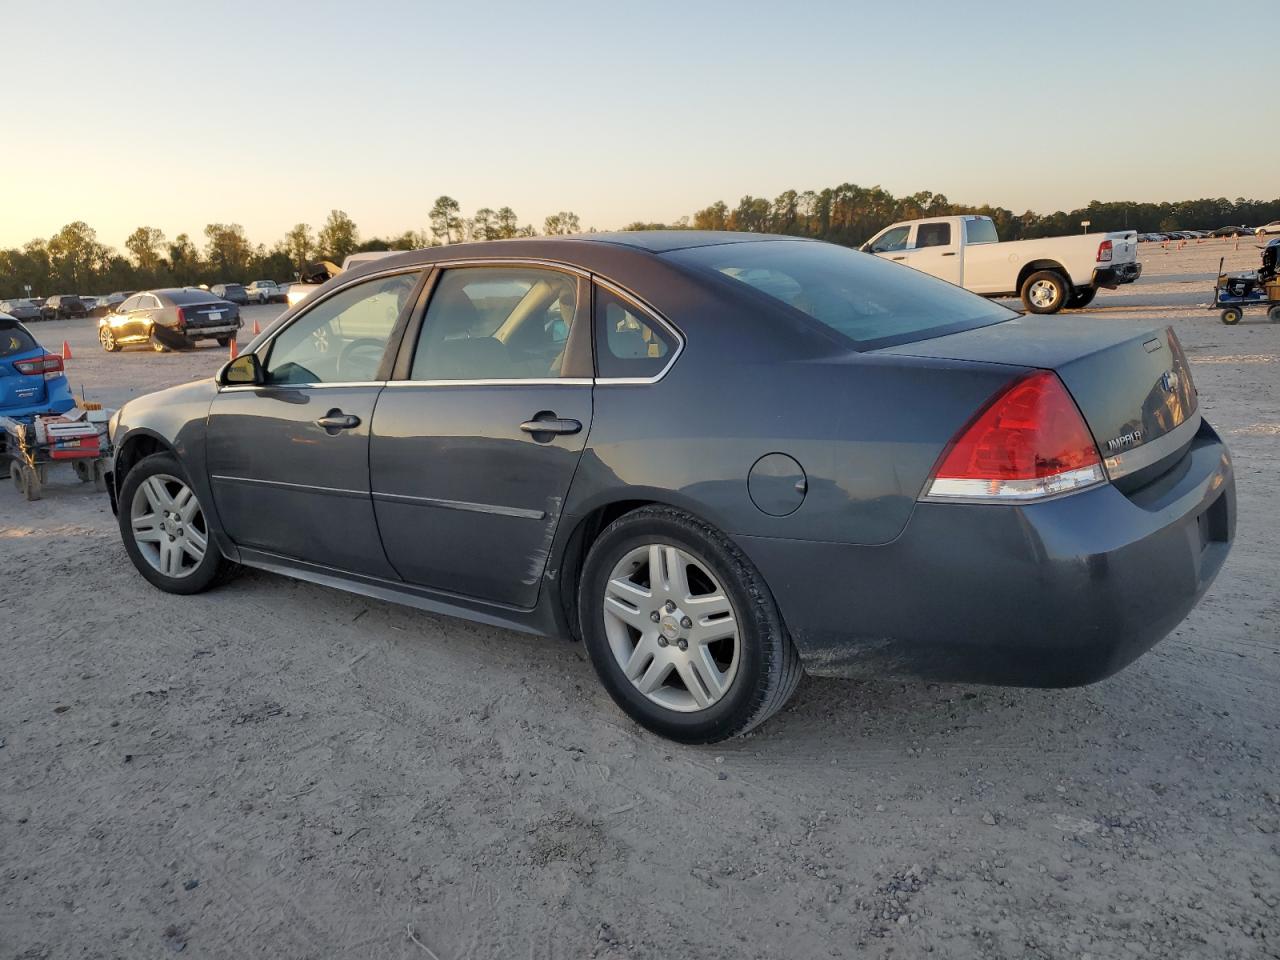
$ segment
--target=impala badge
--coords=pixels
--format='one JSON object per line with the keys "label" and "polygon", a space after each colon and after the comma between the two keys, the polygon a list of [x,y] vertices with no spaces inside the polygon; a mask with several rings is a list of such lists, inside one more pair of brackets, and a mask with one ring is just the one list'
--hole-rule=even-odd
{"label": "impala badge", "polygon": [[1142,440],[1142,430],[1135,430],[1112,439],[1107,442],[1107,446],[1109,451],[1114,453],[1126,448],[1138,445]]}

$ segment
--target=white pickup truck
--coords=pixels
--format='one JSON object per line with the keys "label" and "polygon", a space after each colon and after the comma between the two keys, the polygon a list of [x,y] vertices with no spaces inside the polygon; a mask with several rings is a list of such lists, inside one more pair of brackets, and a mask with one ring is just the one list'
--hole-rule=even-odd
{"label": "white pickup truck", "polygon": [[991,218],[971,215],[920,219],[892,224],[863,245],[861,250],[899,262],[987,297],[1020,297],[1027,311],[1039,314],[1055,313],[1064,307],[1079,308],[1087,305],[1100,287],[1111,289],[1138,279],[1142,265],[1136,260],[1137,231],[1123,231],[1006,242],[1000,242]]}

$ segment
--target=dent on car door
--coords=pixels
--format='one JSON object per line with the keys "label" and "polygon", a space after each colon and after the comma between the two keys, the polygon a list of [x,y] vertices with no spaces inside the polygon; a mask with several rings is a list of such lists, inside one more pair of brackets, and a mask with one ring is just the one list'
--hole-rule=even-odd
{"label": "dent on car door", "polygon": [[384,555],[374,515],[369,482],[369,438],[375,404],[385,382],[387,352],[397,343],[423,275],[420,269],[365,280],[337,290],[303,312],[259,350],[266,381],[260,386],[222,388],[210,407],[207,436],[207,460],[216,506],[228,536],[242,547],[348,572],[390,579],[397,578]]}
{"label": "dent on car door", "polygon": [[526,609],[533,607],[568,490],[582,453],[593,417],[588,282],[574,274],[546,268],[496,265],[450,269],[439,273],[423,321],[405,338],[402,379],[391,381],[378,400],[370,449],[370,466],[374,506],[388,559],[404,580],[436,590]]}

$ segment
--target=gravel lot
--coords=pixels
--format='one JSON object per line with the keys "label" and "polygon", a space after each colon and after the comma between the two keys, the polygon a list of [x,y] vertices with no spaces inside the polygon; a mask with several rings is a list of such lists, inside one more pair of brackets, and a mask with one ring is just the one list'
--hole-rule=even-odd
{"label": "gravel lot", "polygon": [[[1029,691],[892,681],[805,680],[789,708],[751,736],[711,748],[684,748],[643,734],[607,700],[578,645],[503,632],[257,573],[201,597],[172,598],[150,588],[129,566],[105,498],[55,472],[43,502],[27,505],[6,482],[0,493],[0,958],[169,956],[306,958],[848,957],[1280,957],[1280,701],[1280,493],[1280,329],[1255,311],[1233,329],[1203,308],[1221,254],[1236,268],[1253,267],[1258,254],[1247,241],[1196,245],[1178,253],[1142,245],[1146,277],[1121,293],[1102,293],[1088,312],[1108,319],[1171,322],[1190,354],[1204,410],[1234,450],[1241,516],[1234,552],[1212,591],[1174,635],[1117,677],[1083,690]],[[189,354],[101,353],[91,323],[65,321],[35,327],[49,348],[70,341],[72,381],[107,404],[212,372],[226,354],[213,346]],[[263,321],[280,308],[250,308]]]}

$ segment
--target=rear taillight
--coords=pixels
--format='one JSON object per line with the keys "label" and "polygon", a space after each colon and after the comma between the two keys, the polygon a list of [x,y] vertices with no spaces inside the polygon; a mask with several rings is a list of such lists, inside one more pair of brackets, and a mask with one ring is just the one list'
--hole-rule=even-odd
{"label": "rear taillight", "polygon": [[176,311],[177,319],[177,327],[185,327],[186,323],[185,309],[179,306]]}
{"label": "rear taillight", "polygon": [[43,356],[29,360],[15,361],[13,365],[20,374],[28,376],[34,376],[43,375],[46,380],[54,379],[63,374],[64,369],[62,357],[52,354],[47,354]]}
{"label": "rear taillight", "polygon": [[1020,379],[1000,393],[957,435],[943,456],[926,495],[931,500],[1025,501],[1073,491],[1105,482],[1106,478],[1098,449],[1081,414],[1060,379],[1052,371],[1039,371]]}
{"label": "rear taillight", "polygon": [[1096,260],[1098,262],[1110,262],[1113,257],[1113,245],[1111,240],[1104,240],[1099,245]]}

